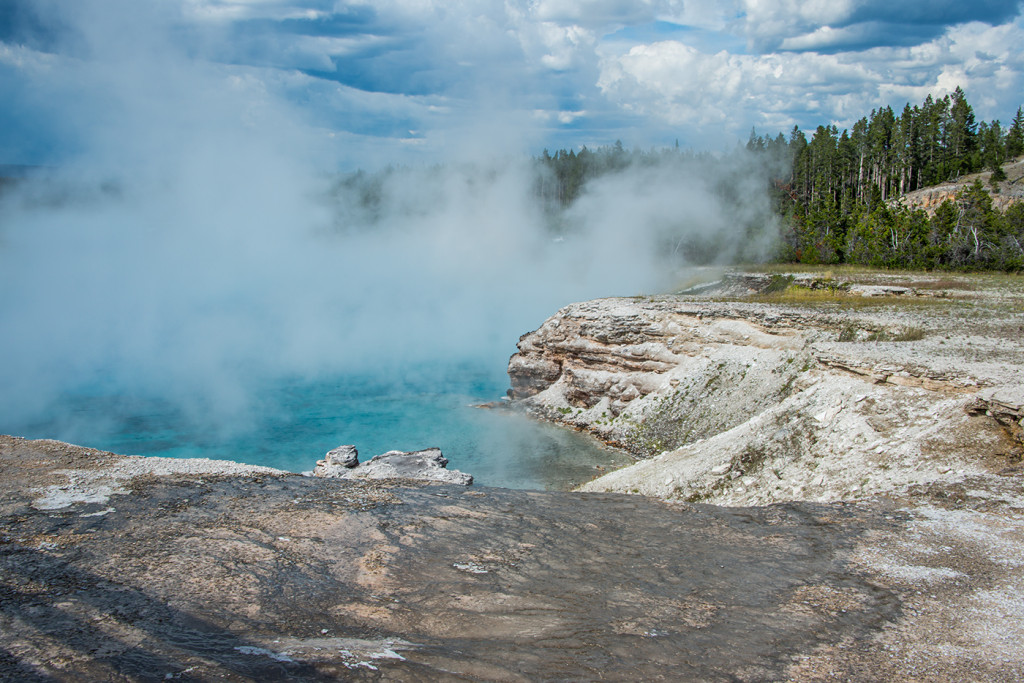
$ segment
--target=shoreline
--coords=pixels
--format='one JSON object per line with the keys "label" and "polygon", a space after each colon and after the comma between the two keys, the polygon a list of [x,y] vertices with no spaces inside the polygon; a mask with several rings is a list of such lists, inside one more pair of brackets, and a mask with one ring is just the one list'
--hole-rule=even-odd
{"label": "shoreline", "polygon": [[[836,339],[846,323],[904,325],[888,308],[812,317],[787,302],[756,306],[646,298],[590,301],[564,308],[541,329],[588,325],[559,365],[559,374],[534,402],[550,419],[592,417],[591,426],[610,435],[632,410],[650,410],[654,425],[708,426],[657,393],[662,385],[686,397],[685,357],[717,372],[717,382],[689,382],[703,397],[726,407],[714,431],[585,485],[620,487],[622,492],[540,492],[391,480],[330,479],[216,460],[123,456],[55,441],[0,436],[0,664],[20,680],[191,678],[237,680],[542,680],[582,678],[728,680],[1018,680],[1024,676],[1024,562],[1024,467],[1015,457],[1021,407],[1015,383],[990,381],[1013,371],[1016,346],[1003,347],[1000,316],[970,318],[972,358],[953,364],[965,347],[950,343],[946,357],[932,352],[958,336],[955,328],[905,342]],[[830,457],[850,471],[870,464],[896,486],[850,491]],[[805,471],[837,478],[830,501],[815,487],[776,489],[777,472],[794,481]],[[843,440],[866,425],[900,449],[891,457],[873,441]],[[996,442],[1010,450],[943,472],[953,458],[982,452]],[[685,330],[704,331],[707,355],[686,356]],[[691,317],[691,328],[671,328],[676,347],[652,340],[678,315]],[[899,460],[925,453],[928,472]],[[593,398],[597,401],[580,412],[558,410]],[[634,336],[616,342],[608,321]],[[904,367],[892,362],[901,343]],[[611,421],[612,397],[621,409]]]}
{"label": "shoreline", "polygon": [[[930,276],[915,284],[906,274],[880,279],[876,273],[866,282],[805,273],[760,275],[741,272],[704,288],[702,294],[603,299],[567,306],[522,340],[509,365],[516,406],[548,421],[585,431],[630,450],[640,461],[580,488],[650,495],[668,500],[735,505],[759,505],[792,500],[839,501],[875,495],[900,495],[910,487],[996,472],[1024,458],[1024,282],[1017,278],[1007,290],[986,289],[968,275],[948,279],[938,288]],[[763,291],[781,281],[785,287],[768,294]]]}

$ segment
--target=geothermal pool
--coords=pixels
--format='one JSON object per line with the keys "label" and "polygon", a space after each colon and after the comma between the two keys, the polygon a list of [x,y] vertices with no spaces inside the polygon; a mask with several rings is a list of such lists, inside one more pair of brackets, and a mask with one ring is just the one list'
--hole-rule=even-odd
{"label": "geothermal pool", "polygon": [[96,387],[64,395],[30,424],[0,424],[0,431],[30,438],[52,438],[123,454],[224,459],[300,472],[310,470],[325,452],[341,444],[355,444],[363,460],[391,449],[410,450],[439,446],[450,462],[449,467],[473,474],[476,485],[543,490],[565,489],[593,478],[601,468],[614,468],[630,462],[628,457],[603,446],[591,437],[507,411],[480,409],[473,405],[500,399],[508,385],[506,374],[466,362],[439,367],[408,367],[383,376],[366,373],[266,381],[255,387],[244,409],[203,416],[189,410],[177,396],[174,400],[157,396],[125,396]]}

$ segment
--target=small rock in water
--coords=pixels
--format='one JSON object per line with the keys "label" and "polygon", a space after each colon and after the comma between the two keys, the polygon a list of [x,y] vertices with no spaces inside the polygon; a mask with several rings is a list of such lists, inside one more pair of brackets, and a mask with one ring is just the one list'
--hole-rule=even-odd
{"label": "small rock in water", "polygon": [[341,476],[341,472],[357,467],[359,465],[357,448],[353,445],[342,445],[326,453],[324,459],[318,461],[313,471],[314,476],[325,477],[336,477]]}
{"label": "small rock in water", "polygon": [[[376,456],[364,463],[359,463],[355,458],[355,448],[351,446],[344,446],[328,453],[324,460],[318,462],[313,474],[320,477],[352,479],[411,479],[433,483],[468,485],[473,483],[473,476],[456,470],[446,470],[448,462],[438,447],[412,452],[392,451]],[[340,449],[351,449],[352,459],[347,458],[348,450],[342,451],[339,455],[340,461],[330,456]],[[358,464],[352,465],[341,464],[354,461]]]}

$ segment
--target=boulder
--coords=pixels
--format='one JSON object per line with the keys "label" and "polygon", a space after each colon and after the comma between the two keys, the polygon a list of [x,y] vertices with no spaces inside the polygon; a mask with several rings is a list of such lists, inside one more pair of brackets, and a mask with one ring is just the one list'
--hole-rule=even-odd
{"label": "boulder", "polygon": [[338,477],[342,473],[359,465],[357,448],[353,445],[342,445],[326,453],[324,459],[318,461],[313,472],[314,476],[327,477]]}
{"label": "boulder", "polygon": [[359,463],[355,457],[355,447],[345,446],[352,450],[354,465],[341,466],[334,464],[337,460],[330,457],[337,449],[328,453],[324,460],[318,462],[313,474],[320,477],[352,479],[410,479],[430,483],[468,485],[473,483],[473,476],[456,470],[446,470],[448,462],[439,448],[430,448],[418,451],[406,452],[396,450],[375,456],[367,462]]}

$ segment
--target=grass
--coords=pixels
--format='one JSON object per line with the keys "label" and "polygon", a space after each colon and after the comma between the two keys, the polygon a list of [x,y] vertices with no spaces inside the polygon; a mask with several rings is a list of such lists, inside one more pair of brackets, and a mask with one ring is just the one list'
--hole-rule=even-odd
{"label": "grass", "polygon": [[852,295],[839,288],[817,288],[813,289],[799,285],[792,284],[780,292],[755,294],[745,299],[755,303],[801,305],[835,305],[851,309],[865,309],[896,305],[900,306],[931,307],[948,305],[950,300],[931,297],[911,297],[900,295],[869,296]]}
{"label": "grass", "polygon": [[896,332],[891,332],[884,330],[877,331],[868,336],[867,341],[887,341],[898,342],[917,341],[923,339],[926,335],[924,329],[917,327],[908,327]]}
{"label": "grass", "polygon": [[782,274],[795,273],[813,273],[821,275],[824,279],[831,279],[837,276],[847,276],[871,274],[891,273],[896,271],[889,271],[881,269],[855,265],[810,265],[798,263],[768,263],[766,264],[753,264],[736,266],[735,269],[741,272],[754,273],[778,273]]}
{"label": "grass", "polygon": [[670,291],[684,291],[696,287],[713,283],[721,279],[726,270],[723,266],[713,268],[704,268],[693,271],[686,280],[682,281],[679,285]]}
{"label": "grass", "polygon": [[773,274],[770,279],[768,286],[763,289],[761,293],[764,294],[772,294],[785,292],[792,287],[793,279],[794,279],[792,275]]}
{"label": "grass", "polygon": [[848,323],[840,330],[837,341],[842,342],[858,342],[862,341],[873,342],[905,342],[922,340],[926,335],[925,329],[911,325],[898,330],[862,330],[852,323]]}
{"label": "grass", "polygon": [[882,268],[858,265],[814,265],[782,263],[750,264],[736,266],[735,270],[748,273],[785,274],[795,273],[819,275],[823,279],[850,279],[868,284],[873,279],[883,280],[888,284],[912,287],[919,289],[955,289],[971,291],[978,289],[1000,288],[1024,292],[1024,273],[1009,273],[1002,271],[931,271]]}
{"label": "grass", "polygon": [[[677,291],[712,281],[726,272],[764,273],[770,276],[769,285],[760,293],[738,299],[757,303],[836,307],[857,310],[894,306],[902,308],[932,308],[948,306],[951,302],[960,301],[967,305],[978,305],[978,300],[994,296],[1004,299],[1002,303],[1010,314],[1024,312],[1024,274],[989,271],[960,272],[956,271],[921,271],[888,269],[851,265],[813,265],[776,263],[742,265],[721,270],[699,271]],[[891,295],[875,296],[848,295],[844,290],[852,283],[907,287],[931,295],[923,296]],[[793,274],[815,275],[813,287],[796,284]],[[944,296],[947,291],[972,292],[968,299]],[[730,302],[738,300],[735,296],[712,297],[711,301]],[[993,306],[995,302],[989,301],[984,305]]]}
{"label": "grass", "polygon": [[852,342],[857,341],[859,334],[858,328],[852,324],[846,324],[841,330],[837,341],[842,342]]}

